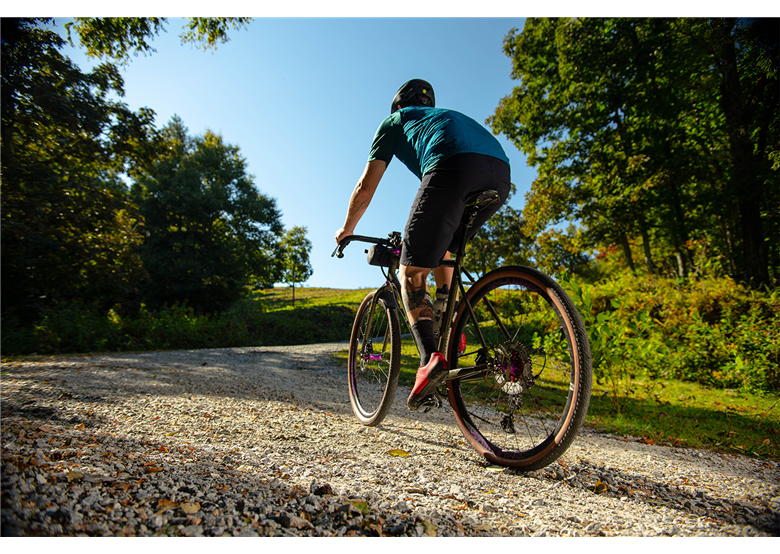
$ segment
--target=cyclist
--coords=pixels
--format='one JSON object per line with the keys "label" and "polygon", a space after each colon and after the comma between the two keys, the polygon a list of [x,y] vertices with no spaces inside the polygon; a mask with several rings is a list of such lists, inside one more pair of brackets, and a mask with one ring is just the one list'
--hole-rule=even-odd
{"label": "cyclist", "polygon": [[[499,142],[479,123],[456,111],[435,107],[434,89],[425,80],[413,79],[402,85],[393,99],[390,116],[381,123],[374,137],[367,164],[351,195],[344,225],[335,233],[337,242],[354,233],[355,227],[367,209],[387,166],[394,155],[421,180],[404,232],[399,272],[403,301],[421,356],[415,384],[407,402],[410,409],[417,410],[444,380],[447,370],[446,358],[439,352],[433,330],[433,309],[426,282],[432,268],[437,287],[451,284],[452,268],[440,267],[440,260],[450,258],[449,252],[457,250],[460,224],[465,207],[465,199],[471,193],[489,189],[498,191],[502,205],[510,191],[510,174],[509,161]],[[492,212],[482,214],[471,228],[469,238],[501,207],[499,203]]]}

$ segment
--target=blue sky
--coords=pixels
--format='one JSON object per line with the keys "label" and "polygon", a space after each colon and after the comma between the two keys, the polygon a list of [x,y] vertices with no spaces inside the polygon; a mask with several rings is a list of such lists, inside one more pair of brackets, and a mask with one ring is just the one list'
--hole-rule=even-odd
{"label": "blue sky", "polygon": [[[523,18],[392,19],[376,18],[255,18],[245,29],[231,32],[231,41],[207,52],[179,42],[180,19],[171,18],[166,31],[154,40],[155,54],[135,57],[122,70],[126,93],[123,99],[132,110],[145,106],[155,111],[158,128],[178,113],[193,136],[210,130],[220,133],[227,142],[238,146],[260,191],[276,199],[285,227],[306,226],[312,244],[311,261],[314,273],[305,286],[352,288],[381,285],[382,273],[366,264],[364,250],[360,245],[351,246],[343,259],[330,258],[335,245],[334,234],[344,221],[349,196],[364,167],[371,141],[378,124],[388,115],[391,101],[400,84],[411,78],[424,78],[434,85],[438,106],[456,109],[483,123],[512,88],[510,59],[502,53],[502,40],[513,27],[523,29]],[[372,203],[355,232],[379,237],[403,229],[419,181],[396,159],[390,165]],[[503,137],[499,137],[510,159],[518,195],[510,202],[518,208],[535,175],[522,154]],[[83,71],[95,64],[78,47],[65,52]],[[56,29],[62,33],[68,18],[55,18]]]}

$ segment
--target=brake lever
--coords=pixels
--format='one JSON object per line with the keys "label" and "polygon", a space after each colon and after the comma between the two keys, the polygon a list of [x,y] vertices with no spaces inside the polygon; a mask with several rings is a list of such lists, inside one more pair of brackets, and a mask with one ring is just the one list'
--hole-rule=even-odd
{"label": "brake lever", "polygon": [[343,251],[349,243],[353,236],[351,235],[344,238],[338,245],[331,255],[331,258],[335,256],[340,259],[344,257]]}

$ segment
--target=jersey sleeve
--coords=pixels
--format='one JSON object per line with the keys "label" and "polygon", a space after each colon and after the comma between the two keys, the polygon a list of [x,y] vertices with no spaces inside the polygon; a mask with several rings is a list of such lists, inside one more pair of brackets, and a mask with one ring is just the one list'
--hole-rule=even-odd
{"label": "jersey sleeve", "polygon": [[389,164],[397,149],[398,140],[401,130],[400,118],[397,111],[396,114],[391,115],[382,122],[377,130],[372,143],[368,159],[369,162],[375,160],[382,160]]}

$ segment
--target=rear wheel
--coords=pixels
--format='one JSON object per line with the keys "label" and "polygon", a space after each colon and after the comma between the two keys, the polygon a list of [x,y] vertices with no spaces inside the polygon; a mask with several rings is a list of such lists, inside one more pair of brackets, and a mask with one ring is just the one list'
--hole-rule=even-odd
{"label": "rear wheel", "polygon": [[384,419],[391,407],[398,383],[400,362],[400,326],[396,307],[389,306],[382,297],[374,304],[375,291],[365,297],[358,310],[351,336],[348,363],[348,375],[350,399],[353,411],[359,420],[366,426],[376,426]]}
{"label": "rear wheel", "polygon": [[583,323],[572,301],[552,279],[533,269],[518,266],[498,269],[486,275],[471,287],[466,295],[474,313],[461,301],[454,322],[448,352],[448,361],[451,369],[484,365],[488,368],[478,374],[448,382],[449,399],[459,426],[467,440],[492,463],[527,470],[534,470],[549,465],[568,449],[585,418],[589,404],[592,376],[590,348]]}

